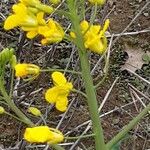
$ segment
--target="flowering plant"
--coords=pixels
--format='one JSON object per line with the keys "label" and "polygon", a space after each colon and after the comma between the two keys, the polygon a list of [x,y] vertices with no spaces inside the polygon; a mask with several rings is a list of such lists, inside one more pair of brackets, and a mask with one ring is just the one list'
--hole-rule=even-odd
{"label": "flowering plant", "polygon": [[[109,67],[109,63],[108,40],[105,34],[109,27],[110,22],[108,18],[105,20],[103,25],[94,22],[98,7],[99,8],[105,4],[106,0],[87,0],[89,1],[79,0],[82,8],[78,9],[77,1],[71,0],[66,1],[67,10],[58,10],[54,8],[61,0],[51,0],[49,1],[51,5],[44,4],[39,0],[18,0],[20,1],[12,6],[12,14],[9,15],[4,22],[4,30],[10,30],[17,27],[26,33],[26,38],[31,39],[36,38],[40,39],[41,44],[45,46],[66,40],[75,44],[80,60],[80,68],[81,72],[69,71],[67,72],[80,75],[84,83],[85,93],[80,90],[76,89],[74,83],[68,80],[67,75],[63,74],[67,70],[47,68],[49,69],[43,69],[36,64],[28,63],[21,63],[17,60],[14,49],[3,49],[0,53],[0,98],[3,104],[7,104],[14,113],[14,114],[9,113],[4,107],[0,106],[0,115],[7,114],[24,123],[28,126],[25,130],[23,136],[26,141],[32,144],[44,143],[45,144],[59,150],[64,150],[59,144],[68,138],[72,139],[75,137],[66,137],[62,132],[57,129],[49,127],[42,114],[40,108],[29,106],[27,110],[28,113],[24,113],[16,104],[14,101],[13,93],[14,87],[14,82],[15,77],[22,80],[31,81],[38,78],[42,72],[52,72],[51,76],[53,84],[49,89],[45,89],[43,96],[49,106],[51,103],[60,113],[64,112],[66,113],[68,109],[69,99],[71,92],[75,92],[85,97],[87,102],[92,123],[92,130],[93,134],[89,135],[94,137],[95,145],[94,144],[96,150],[111,150],[113,146],[117,144],[138,122],[150,109],[150,104],[135,118],[120,132],[107,143],[105,143],[102,125],[99,116],[98,106],[96,92],[97,88],[103,79],[96,85],[94,85],[92,76],[90,73],[89,54],[90,52],[95,53],[98,57],[101,55],[106,57],[106,63],[104,69],[106,72]],[[59,15],[63,15],[70,21],[72,26],[68,35],[65,31],[63,26],[53,18],[47,17],[47,16],[55,12]],[[85,3],[88,3],[90,7],[93,7],[95,12],[91,17],[90,21],[85,20],[86,11],[85,10]],[[5,83],[6,68],[10,68],[12,77],[10,88],[9,91],[6,87]],[[35,124],[30,118],[28,112],[43,121],[40,125]],[[76,137],[77,138],[81,138],[84,136]],[[83,138],[90,136],[88,135]]]}

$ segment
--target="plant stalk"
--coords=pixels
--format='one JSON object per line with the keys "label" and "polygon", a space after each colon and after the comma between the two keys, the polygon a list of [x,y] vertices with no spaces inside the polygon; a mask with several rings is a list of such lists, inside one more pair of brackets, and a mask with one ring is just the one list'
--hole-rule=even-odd
{"label": "plant stalk", "polygon": [[34,126],[34,125],[30,119],[25,116],[23,112],[19,109],[11,99],[7,93],[3,84],[3,82],[1,78],[0,80],[0,89],[1,93],[3,96],[8,105],[12,110],[13,111],[14,111],[16,115],[20,118],[21,121],[22,119],[22,123],[23,122],[29,126]]}
{"label": "plant stalk", "polygon": [[94,87],[92,78],[90,74],[90,69],[87,52],[84,45],[84,42],[80,27],[80,23],[79,16],[78,16],[76,8],[74,4],[74,0],[68,0],[68,5],[71,16],[71,19],[70,17],[73,27],[74,31],[76,35],[75,43],[78,49],[78,51],[80,59],[82,74],[83,79],[87,96],[87,101],[92,122],[93,130],[94,135],[95,133],[95,146],[96,150],[107,150],[107,148],[105,144],[104,139],[103,131],[100,119],[99,120],[98,106],[96,97],[96,93]]}

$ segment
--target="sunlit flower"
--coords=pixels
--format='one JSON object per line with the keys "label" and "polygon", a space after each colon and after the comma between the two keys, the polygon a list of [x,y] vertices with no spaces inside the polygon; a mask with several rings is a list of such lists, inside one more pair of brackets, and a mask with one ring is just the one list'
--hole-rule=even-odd
{"label": "sunlit flower", "polygon": [[23,29],[21,30],[27,31],[27,32],[26,36],[30,39],[31,39],[38,35],[40,33],[38,32],[39,28],[40,28],[44,26],[46,26],[46,22],[43,18],[44,14],[43,12],[39,12],[36,17],[37,17],[38,26],[34,27],[24,27],[26,26],[20,27]]}
{"label": "sunlit flower", "polygon": [[70,91],[73,87],[73,86],[71,82],[67,82],[67,81],[65,77],[62,73],[58,72],[54,72],[52,75],[53,82],[55,86],[51,88],[46,91],[45,96],[46,101],[50,103],[54,103],[56,104],[56,108],[60,111],[66,111],[68,103],[68,99],[67,96],[69,95]]}
{"label": "sunlit flower", "polygon": [[40,110],[35,107],[29,107],[28,110],[28,112],[36,116],[41,116],[42,115]]}
{"label": "sunlit flower", "polygon": [[58,23],[52,19],[49,19],[47,26],[43,26],[39,28],[38,33],[39,31],[39,34],[43,36],[43,38],[41,42],[43,45],[47,44],[47,43],[49,44],[62,41],[62,40],[64,36],[64,31],[62,27],[61,27],[59,23]]}
{"label": "sunlit flower", "polygon": [[6,111],[5,110],[1,105],[0,107],[0,114],[2,114]]}
{"label": "sunlit flower", "polygon": [[32,15],[34,14],[29,13],[27,8],[24,4],[21,3],[13,5],[13,7],[12,8],[14,13],[7,18],[4,23],[4,29],[9,30],[15,28],[13,27],[22,26],[34,27],[38,25],[38,22],[36,16]]}
{"label": "sunlit flower", "polygon": [[[96,53],[100,54],[104,53],[107,47],[107,39],[105,35],[105,33],[109,26],[109,19],[107,19],[104,24],[103,28],[99,25],[89,25],[89,24],[86,20],[82,21],[80,25],[82,33],[84,36],[84,42],[85,48],[90,50]],[[71,31],[70,35],[73,39],[77,37],[76,36],[73,31],[72,33]]]}
{"label": "sunlit flower", "polygon": [[107,1],[105,0],[88,0],[91,4],[95,4],[102,5]]}
{"label": "sunlit flower", "polygon": [[24,139],[29,142],[32,143],[43,143],[54,144],[62,142],[64,138],[63,134],[58,130],[53,128],[49,128],[48,126],[36,126],[38,127],[26,128],[24,135]]}
{"label": "sunlit flower", "polygon": [[29,75],[31,75],[38,76],[40,71],[40,68],[36,65],[32,64],[28,64],[22,63],[24,64],[17,64],[15,67],[16,75],[15,73],[16,77],[25,77]]}

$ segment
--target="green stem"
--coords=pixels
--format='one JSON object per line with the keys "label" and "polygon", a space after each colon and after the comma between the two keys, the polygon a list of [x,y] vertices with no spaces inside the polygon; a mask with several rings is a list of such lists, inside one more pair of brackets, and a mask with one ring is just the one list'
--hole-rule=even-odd
{"label": "green stem", "polygon": [[55,149],[58,150],[66,150],[60,146],[55,144],[51,144],[50,146]]}
{"label": "green stem", "polygon": [[11,76],[10,91],[9,93],[10,99],[12,97],[13,89],[14,76],[14,69],[12,69]]}
{"label": "green stem", "polygon": [[5,111],[5,115],[6,114],[12,117],[21,122],[25,122],[24,121],[13,115]]}
{"label": "green stem", "polygon": [[18,108],[15,104],[11,99],[7,93],[3,84],[3,82],[1,78],[0,81],[0,89],[1,93],[3,96],[8,105],[12,110],[13,111],[14,111],[17,116],[25,123],[30,126],[33,126],[34,125],[29,118],[28,118],[24,115],[22,111],[21,112],[19,108],[18,110]]}
{"label": "green stem", "polygon": [[72,15],[71,18],[70,18],[73,25],[73,27],[74,31],[77,36],[75,40],[76,46],[78,47],[78,51],[81,63],[82,75],[84,80],[86,93],[87,93],[87,100],[89,108],[91,118],[93,127],[93,132],[95,135],[95,146],[96,150],[107,150],[107,148],[104,142],[103,130],[102,127],[101,122],[99,118],[98,107],[95,90],[93,85],[93,81],[91,76],[90,73],[90,68],[88,59],[87,52],[84,46],[84,42],[80,27],[80,21],[78,15],[76,11],[76,7],[74,5],[74,0],[67,0],[70,13]]}
{"label": "green stem", "polygon": [[83,92],[76,89],[73,89],[70,91],[78,93],[82,95],[86,98],[87,98],[87,95]]}
{"label": "green stem", "polygon": [[70,140],[72,140],[82,138],[86,138],[95,136],[95,134],[90,134],[88,135],[79,136],[73,137],[65,137],[65,139]]}
{"label": "green stem", "polygon": [[122,131],[117,134],[114,138],[107,143],[108,150],[109,149],[111,149],[113,145],[117,144],[132,128],[137,124],[138,124],[139,121],[147,114],[150,109],[150,104],[148,104],[147,107],[145,107],[141,113],[131,121],[130,122],[129,124],[124,127],[123,127]]}
{"label": "green stem", "polygon": [[56,71],[65,72],[63,71],[70,73],[81,75],[81,72],[78,72],[71,70],[58,69],[54,69],[50,68],[48,69],[42,69],[39,71],[44,72],[51,72]]}
{"label": "green stem", "polygon": [[105,55],[104,58],[105,56],[105,62],[104,71],[104,75],[102,79],[95,85],[95,88],[98,89],[101,84],[103,84],[106,79],[108,74],[109,64],[109,58],[107,56],[107,59]]}

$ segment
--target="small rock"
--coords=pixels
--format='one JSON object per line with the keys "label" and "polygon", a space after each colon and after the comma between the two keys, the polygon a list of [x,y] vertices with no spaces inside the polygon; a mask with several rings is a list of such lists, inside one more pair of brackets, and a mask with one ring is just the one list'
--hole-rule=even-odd
{"label": "small rock", "polygon": [[144,16],[147,17],[149,16],[149,13],[143,13]]}

